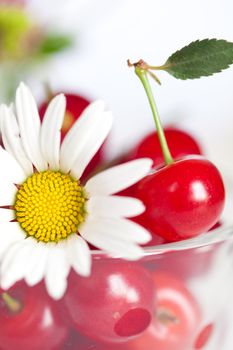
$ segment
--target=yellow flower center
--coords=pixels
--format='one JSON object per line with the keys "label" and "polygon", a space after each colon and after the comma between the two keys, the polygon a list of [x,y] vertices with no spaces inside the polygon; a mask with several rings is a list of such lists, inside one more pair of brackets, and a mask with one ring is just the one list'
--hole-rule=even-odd
{"label": "yellow flower center", "polygon": [[57,242],[68,237],[69,235],[77,232],[78,228],[85,218],[86,212],[85,207],[86,199],[84,190],[77,180],[73,179],[70,175],[62,173],[58,171],[45,171],[40,173],[36,173],[29,177],[20,187],[16,195],[15,208],[16,219],[28,236],[34,237],[37,241],[50,242]]}

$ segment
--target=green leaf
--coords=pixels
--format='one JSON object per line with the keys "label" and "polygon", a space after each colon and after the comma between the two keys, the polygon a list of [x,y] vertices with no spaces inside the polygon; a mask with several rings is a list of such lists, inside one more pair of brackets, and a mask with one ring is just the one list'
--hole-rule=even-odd
{"label": "green leaf", "polygon": [[51,34],[46,37],[43,40],[38,50],[38,53],[44,55],[51,55],[59,52],[64,50],[68,48],[72,45],[72,41],[70,37],[63,35]]}
{"label": "green leaf", "polygon": [[171,55],[163,66],[156,68],[164,70],[176,78],[185,80],[186,79],[192,79],[199,78],[203,76],[209,76],[215,73],[220,72],[225,69],[229,67],[233,62],[233,43],[225,40],[209,39],[205,39],[200,41],[198,40],[192,43]]}

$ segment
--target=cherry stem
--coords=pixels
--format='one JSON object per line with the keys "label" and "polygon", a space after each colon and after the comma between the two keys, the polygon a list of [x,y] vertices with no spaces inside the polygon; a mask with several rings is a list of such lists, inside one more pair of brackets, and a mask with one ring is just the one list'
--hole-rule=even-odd
{"label": "cherry stem", "polygon": [[166,139],[159,115],[152,91],[147,75],[147,70],[143,68],[139,65],[135,64],[135,72],[141,81],[147,95],[152,112],[160,143],[164,159],[166,165],[172,164],[173,163],[173,159],[170,152]]}
{"label": "cherry stem", "polygon": [[155,66],[147,65],[148,69],[155,70],[166,70],[172,66],[172,64],[170,63],[166,63],[163,65],[159,66]]}
{"label": "cherry stem", "polygon": [[22,307],[21,303],[16,299],[10,296],[8,293],[4,292],[1,295],[1,296],[7,307],[12,313],[16,313],[20,311]]}

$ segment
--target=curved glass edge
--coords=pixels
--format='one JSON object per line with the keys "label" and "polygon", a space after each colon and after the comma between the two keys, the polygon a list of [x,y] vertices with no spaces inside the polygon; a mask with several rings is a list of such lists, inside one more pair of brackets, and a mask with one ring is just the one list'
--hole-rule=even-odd
{"label": "curved glass edge", "polygon": [[[217,228],[210,232],[204,233],[196,237],[176,242],[162,244],[162,245],[143,247],[144,254],[143,254],[142,258],[145,256],[162,254],[173,251],[178,251],[199,248],[204,247],[216,244],[233,238],[233,224],[230,226]],[[122,256],[108,256],[106,252],[99,250],[92,250],[91,253],[94,258],[99,258],[97,257],[104,256],[110,258],[116,258],[120,259]]]}

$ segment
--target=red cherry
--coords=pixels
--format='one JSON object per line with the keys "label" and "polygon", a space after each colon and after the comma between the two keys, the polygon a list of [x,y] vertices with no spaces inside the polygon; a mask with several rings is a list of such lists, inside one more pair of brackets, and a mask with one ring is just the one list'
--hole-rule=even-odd
{"label": "red cherry", "polygon": [[0,342],[2,350],[25,350],[58,349],[65,339],[67,334],[67,329],[62,322],[55,303],[49,299],[43,286],[41,285],[32,288],[28,288],[24,283],[18,283],[8,291],[8,295],[20,304],[9,307],[9,300],[8,305],[3,296],[0,296]]}
{"label": "red cherry", "polygon": [[148,326],[151,320],[151,312],[153,308],[154,300],[154,291],[153,282],[149,273],[142,267],[135,263],[111,261],[103,259],[95,262],[92,271],[92,275],[88,278],[83,278],[73,274],[69,288],[65,296],[64,301],[72,321],[77,330],[86,335],[98,341],[117,342],[124,342],[144,331]]}
{"label": "red cherry", "polygon": [[[201,318],[201,313],[197,302],[181,280],[172,276],[172,275],[159,272],[154,273],[154,282],[157,287],[157,298],[156,319],[162,331],[165,332],[166,328],[166,336],[164,332],[160,339],[165,339],[167,343],[171,343],[169,349],[173,349],[172,344],[180,343],[183,341],[190,341],[190,340],[198,326]],[[179,349],[183,348],[181,345]]]}
{"label": "red cherry", "polygon": [[[65,93],[66,99],[66,113],[64,119],[63,125],[61,131],[61,139],[62,141],[66,134],[75,122],[80,116],[83,111],[90,103],[90,101],[79,95],[71,94],[67,93],[66,95]],[[90,173],[92,173],[101,162],[103,158],[103,145],[98,152],[96,154],[88,165],[82,177],[82,179],[86,180],[86,179]],[[39,113],[42,120],[44,115],[44,114],[48,105],[49,101],[44,101],[46,102],[42,103],[39,109]]]}
{"label": "red cherry", "polygon": [[133,350],[146,350],[150,349],[167,350],[180,350],[192,348],[191,347],[194,335],[197,330],[201,317],[199,306],[189,291],[180,280],[168,274],[160,272],[156,272],[154,275],[154,281],[156,288],[156,292],[157,302],[154,308],[154,317],[152,323],[146,331],[138,338],[131,342],[130,347]]}
{"label": "red cherry", "polygon": [[163,237],[168,241],[176,241],[196,236],[207,231],[218,221],[224,206],[225,193],[222,179],[220,174],[216,167],[209,161],[199,156],[193,157],[186,157],[171,164],[158,169],[140,181],[135,192],[136,197],[142,200],[146,207],[146,212],[142,214],[145,221],[147,221],[147,226],[154,232]]}
{"label": "red cherry", "polygon": [[[184,156],[192,154],[202,154],[200,147],[196,141],[192,136],[185,132],[181,130],[174,128],[165,128],[164,132],[171,154],[174,159],[178,159]],[[164,156],[163,156],[157,132],[152,132],[143,139],[139,144],[132,152],[130,156],[131,159],[135,159],[140,158],[147,157],[151,158],[154,162],[154,167],[164,164]]]}

